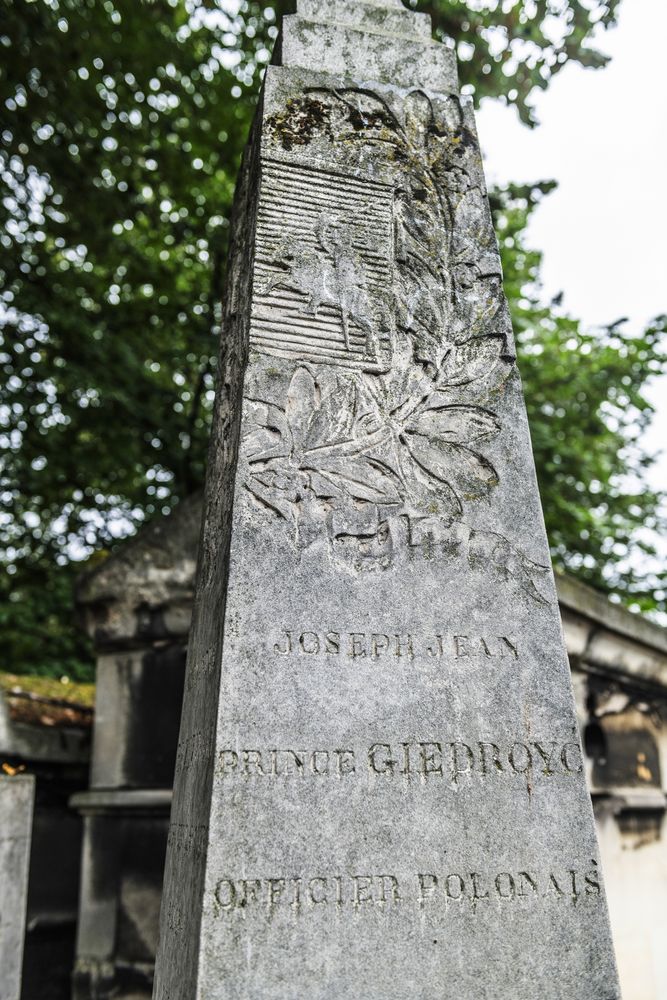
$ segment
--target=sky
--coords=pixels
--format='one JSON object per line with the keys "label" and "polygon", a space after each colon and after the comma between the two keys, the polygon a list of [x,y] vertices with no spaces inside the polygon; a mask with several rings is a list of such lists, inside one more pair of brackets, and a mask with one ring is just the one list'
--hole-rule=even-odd
{"label": "sky", "polygon": [[[483,102],[477,120],[489,184],[555,179],[560,186],[538,206],[528,233],[531,245],[544,252],[543,271],[545,300],[563,290],[563,305],[572,315],[595,327],[628,316],[630,329],[641,330],[653,316],[667,311],[667,91],[664,56],[667,33],[667,0],[625,0],[620,5],[619,26],[599,34],[595,45],[613,58],[605,69],[593,70],[567,64],[545,93],[539,93],[534,100],[540,125],[532,131],[520,123],[515,111],[490,101]],[[667,490],[667,375],[654,380],[648,394],[657,412],[645,442],[651,451],[665,450],[650,475],[654,486]]]}

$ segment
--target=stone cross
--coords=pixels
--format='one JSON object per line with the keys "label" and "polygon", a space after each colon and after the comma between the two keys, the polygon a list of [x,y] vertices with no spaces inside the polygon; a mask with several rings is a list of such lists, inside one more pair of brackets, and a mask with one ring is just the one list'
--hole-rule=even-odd
{"label": "stone cross", "polygon": [[394,0],[299,0],[297,16],[286,17],[238,183],[195,607],[176,775],[154,998],[175,1000],[616,1000],[619,994],[593,823],[513,341],[470,99],[459,94],[452,46],[432,41],[429,19]]}
{"label": "stone cross", "polygon": [[35,782],[33,776],[14,776],[0,775],[0,1000],[19,1000],[21,993],[22,963],[24,943],[29,863],[30,855]]}

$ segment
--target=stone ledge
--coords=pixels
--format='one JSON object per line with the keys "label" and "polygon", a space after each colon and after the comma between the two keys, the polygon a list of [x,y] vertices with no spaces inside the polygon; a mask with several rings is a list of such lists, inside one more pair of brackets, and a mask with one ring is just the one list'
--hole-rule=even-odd
{"label": "stone ledge", "polygon": [[[447,44],[420,38],[410,38],[383,31],[379,28],[351,27],[342,24],[306,19],[293,15],[285,16],[276,52],[279,65],[364,80],[383,81],[404,88],[416,87],[434,92],[458,91],[458,77],[454,49]],[[401,45],[392,45],[393,40]]]}
{"label": "stone ledge", "polygon": [[85,815],[99,813],[160,811],[169,812],[172,800],[172,789],[92,789],[87,791],[80,792],[72,796],[69,801],[70,807]]}
{"label": "stone ledge", "polygon": [[402,7],[390,7],[365,0],[359,0],[353,5],[345,0],[298,0],[298,16],[309,20],[336,23],[371,31],[376,28],[382,32],[405,38],[420,39],[430,42],[432,37],[431,20],[428,14],[411,11]]}
{"label": "stone ledge", "polygon": [[622,606],[611,603],[607,596],[571,576],[556,572],[555,579],[560,606],[570,609],[600,625],[667,655],[667,629]]}

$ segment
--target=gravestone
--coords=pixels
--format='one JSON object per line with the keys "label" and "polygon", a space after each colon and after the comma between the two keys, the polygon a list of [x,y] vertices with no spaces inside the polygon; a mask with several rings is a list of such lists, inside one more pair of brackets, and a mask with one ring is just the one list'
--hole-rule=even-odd
{"label": "gravestone", "polygon": [[21,992],[21,978],[24,943],[29,862],[30,856],[34,795],[34,777],[21,775],[11,777],[0,774],[0,1000],[19,1000]]}
{"label": "gravestone", "polygon": [[299,0],[297,16],[286,17],[238,182],[194,616],[176,771],[154,996],[160,1000],[537,1000],[616,1000],[619,994],[593,824],[513,342],[470,99],[459,94],[453,49],[431,40],[429,19],[393,3]]}

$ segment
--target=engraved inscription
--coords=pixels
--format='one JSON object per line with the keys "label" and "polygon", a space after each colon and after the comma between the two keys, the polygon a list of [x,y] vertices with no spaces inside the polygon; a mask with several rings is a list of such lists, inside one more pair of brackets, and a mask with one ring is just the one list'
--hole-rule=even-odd
{"label": "engraved inscription", "polygon": [[356,772],[356,758],[355,751],[351,749],[327,749],[301,750],[273,748],[268,750],[252,749],[224,749],[218,752],[218,773],[224,777],[232,775],[247,777],[253,776],[286,777],[294,775],[336,776],[343,777]]}
{"label": "engraved inscription", "polygon": [[593,867],[584,871],[577,868],[551,870],[479,871],[421,872],[409,877],[383,873],[325,874],[246,878],[223,877],[217,881],[214,892],[216,914],[246,914],[254,910],[270,914],[280,909],[301,914],[329,908],[361,912],[389,910],[399,906],[435,911],[440,907],[449,908],[449,904],[470,905],[475,913],[479,904],[495,902],[526,904],[540,900],[557,902],[566,900],[571,903],[597,901],[602,893],[596,862],[592,861]]}
{"label": "engraved inscription", "polygon": [[321,631],[313,630],[286,630],[271,644],[274,653],[284,656],[308,656],[321,654],[346,657],[354,659],[414,658],[423,654],[429,658],[480,659],[487,660],[496,659],[519,660],[518,640],[503,635],[493,636],[472,636],[465,634],[437,634],[422,636],[405,633]]}
{"label": "engraved inscription", "polygon": [[578,742],[539,740],[493,741],[489,739],[463,741],[438,739],[423,741],[377,741],[365,749],[345,748],[226,748],[218,752],[217,773],[221,778],[342,778],[361,775],[431,779],[444,779],[455,787],[475,777],[501,780],[512,775],[523,775],[530,782],[559,775],[581,774],[583,769],[581,750]]}

